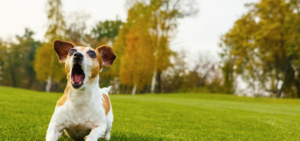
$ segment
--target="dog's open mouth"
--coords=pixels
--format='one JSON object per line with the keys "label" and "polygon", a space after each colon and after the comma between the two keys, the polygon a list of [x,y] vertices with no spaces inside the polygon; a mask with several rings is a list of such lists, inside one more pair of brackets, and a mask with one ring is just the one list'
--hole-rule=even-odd
{"label": "dog's open mouth", "polygon": [[80,88],[83,84],[84,78],[85,80],[85,75],[81,67],[81,65],[80,65],[76,63],[76,64],[73,65],[71,80],[71,83],[74,88]]}

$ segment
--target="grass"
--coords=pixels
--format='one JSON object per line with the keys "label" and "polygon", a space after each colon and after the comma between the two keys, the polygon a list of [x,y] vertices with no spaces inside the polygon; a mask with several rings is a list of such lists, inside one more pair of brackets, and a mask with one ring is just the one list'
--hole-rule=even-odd
{"label": "grass", "polygon": [[[216,94],[168,94],[154,95],[110,95],[111,99],[115,118],[113,125],[112,136],[111,141],[148,141],[171,140],[205,140],[209,141],[218,140],[256,140],[284,141],[300,140],[300,101],[291,99],[250,98]],[[59,93],[46,93],[6,87],[0,87],[0,141],[22,141],[26,140],[31,141],[35,140],[40,141],[45,140],[45,134],[57,100],[63,94]],[[69,141],[68,137],[61,137],[59,141]]]}

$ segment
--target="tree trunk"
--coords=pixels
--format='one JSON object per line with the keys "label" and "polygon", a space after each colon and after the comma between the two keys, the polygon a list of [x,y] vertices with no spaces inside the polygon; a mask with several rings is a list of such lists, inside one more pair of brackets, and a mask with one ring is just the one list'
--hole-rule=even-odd
{"label": "tree trunk", "polygon": [[156,78],[157,72],[155,69],[154,71],[152,79],[151,88],[151,93],[155,93],[155,88]]}
{"label": "tree trunk", "polygon": [[135,84],[132,91],[132,95],[135,95],[136,93],[136,89],[137,85]]}
{"label": "tree trunk", "polygon": [[15,76],[13,70],[11,70],[10,73],[11,73],[12,85],[14,87],[16,87],[16,83]]}
{"label": "tree trunk", "polygon": [[284,79],[282,84],[278,92],[277,93],[276,97],[278,98],[281,97],[281,94],[286,81],[287,73],[285,73]]}
{"label": "tree trunk", "polygon": [[30,75],[29,81],[27,87],[29,89],[31,89],[33,86],[35,79],[35,77],[34,70],[32,71],[30,71],[29,75],[30,73],[29,77]]}
{"label": "tree trunk", "polygon": [[290,66],[290,60],[289,62],[290,58],[286,64],[284,75],[284,79],[282,84],[277,94],[277,96],[278,98],[282,96],[281,95],[282,91],[287,79]]}
{"label": "tree trunk", "polygon": [[286,65],[284,69],[284,77],[283,82],[277,94],[277,97],[281,97],[282,90],[286,82],[289,72],[289,71],[291,68],[291,64],[292,56],[289,56],[288,61],[287,59]]}
{"label": "tree trunk", "polygon": [[295,79],[294,78],[294,83],[297,90],[297,98],[300,98],[300,88],[299,81]]}
{"label": "tree trunk", "polygon": [[160,71],[158,71],[157,74],[157,92],[160,93],[161,93],[161,76],[162,72]]}
{"label": "tree trunk", "polygon": [[50,92],[51,86],[51,76],[49,76],[46,82],[47,82],[46,87],[46,92]]}

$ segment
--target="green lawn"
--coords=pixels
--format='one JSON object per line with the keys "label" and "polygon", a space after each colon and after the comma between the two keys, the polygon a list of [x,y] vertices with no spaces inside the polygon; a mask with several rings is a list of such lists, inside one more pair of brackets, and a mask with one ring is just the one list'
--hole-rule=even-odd
{"label": "green lawn", "polygon": [[[111,141],[119,141],[123,140],[130,141],[146,141],[169,140],[205,140],[209,141],[218,140],[251,140],[255,141],[266,140],[291,141],[293,140],[300,141],[300,100],[259,98],[252,98],[213,94],[168,94],[154,95],[138,95],[134,96],[128,95],[110,95],[111,99],[115,118],[111,136]],[[0,87],[0,140],[3,141],[45,140],[45,134],[57,100],[63,94],[59,93],[47,93],[4,87]],[[66,137],[62,137],[59,141],[65,141],[70,140]]]}

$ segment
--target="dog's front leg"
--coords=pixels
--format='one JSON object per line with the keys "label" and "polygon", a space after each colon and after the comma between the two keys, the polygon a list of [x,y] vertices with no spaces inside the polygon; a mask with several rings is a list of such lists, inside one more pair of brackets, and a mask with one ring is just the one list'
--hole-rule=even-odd
{"label": "dog's front leg", "polygon": [[107,123],[106,118],[103,118],[103,121],[102,119],[100,125],[95,128],[91,130],[90,134],[85,138],[86,140],[87,141],[97,141],[99,138],[104,136],[107,128]]}
{"label": "dog's front leg", "polygon": [[57,110],[57,109],[55,110],[48,127],[46,137],[46,141],[57,141],[61,134],[61,133],[65,127],[65,125],[63,121],[65,121],[65,118],[61,118],[63,117],[58,115],[62,115],[62,114],[61,110]]}
{"label": "dog's front leg", "polygon": [[57,141],[61,134],[61,131],[65,128],[61,125],[57,125],[56,123],[52,123],[50,122],[47,132],[46,139],[46,141]]}

